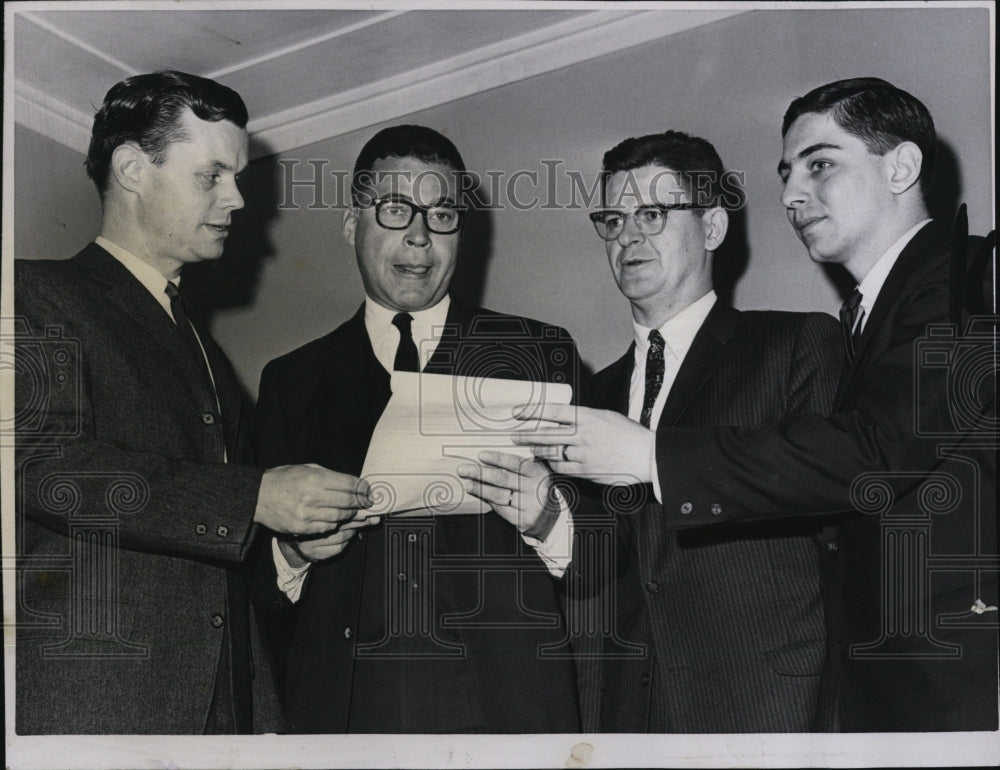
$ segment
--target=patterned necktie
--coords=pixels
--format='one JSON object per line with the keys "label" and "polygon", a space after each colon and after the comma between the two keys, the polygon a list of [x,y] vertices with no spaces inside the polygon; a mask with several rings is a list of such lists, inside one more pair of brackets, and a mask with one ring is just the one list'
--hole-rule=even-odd
{"label": "patterned necktie", "polygon": [[168,282],[164,291],[170,299],[171,309],[177,329],[184,342],[196,360],[209,388],[210,392],[215,393],[214,384],[205,354],[194,330],[187,304],[178,287],[173,282]]}
{"label": "patterned necktie", "polygon": [[647,353],[645,372],[645,391],[640,421],[644,427],[649,428],[654,405],[663,382],[665,369],[665,361],[664,356],[665,342],[660,332],[654,329],[650,331],[648,338],[649,342],[649,349]]}
{"label": "patterned necktie", "polygon": [[407,313],[397,313],[391,323],[399,329],[400,339],[394,361],[394,371],[420,372],[418,354],[412,335],[411,328],[412,316]]}
{"label": "patterned necktie", "polygon": [[[861,307],[862,293],[856,288],[840,308],[840,317],[842,328],[845,351],[849,362],[854,360],[856,350],[855,346],[860,333],[860,322],[864,312]],[[854,331],[857,325],[858,331]]]}

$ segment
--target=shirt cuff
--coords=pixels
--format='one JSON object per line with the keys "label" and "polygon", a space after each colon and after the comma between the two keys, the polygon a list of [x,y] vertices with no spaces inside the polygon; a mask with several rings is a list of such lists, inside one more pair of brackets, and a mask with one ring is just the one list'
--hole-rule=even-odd
{"label": "shirt cuff", "polygon": [[559,504],[559,513],[552,529],[544,541],[522,534],[522,538],[528,545],[532,546],[551,574],[557,578],[562,578],[572,559],[572,548],[574,528],[571,512],[561,493],[556,487],[554,491]]}
{"label": "shirt cuff", "polygon": [[294,605],[300,597],[303,585],[311,565],[307,563],[300,567],[292,567],[288,562],[281,551],[277,538],[272,538],[272,555],[276,570],[278,588]]}

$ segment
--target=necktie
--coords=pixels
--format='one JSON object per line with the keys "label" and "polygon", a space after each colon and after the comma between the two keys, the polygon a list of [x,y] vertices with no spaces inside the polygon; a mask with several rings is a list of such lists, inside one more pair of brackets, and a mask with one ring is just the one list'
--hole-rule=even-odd
{"label": "necktie", "polygon": [[860,329],[859,323],[863,314],[861,307],[862,293],[856,288],[841,307],[840,314],[845,350],[849,361],[853,361],[855,354],[855,344],[860,334],[855,332],[856,325]]}
{"label": "necktie", "polygon": [[643,426],[649,428],[655,401],[662,385],[664,377],[665,365],[664,354],[665,342],[659,331],[654,329],[650,331],[648,338],[649,342],[649,349],[647,353],[645,372],[645,390],[640,421]]}
{"label": "necktie", "polygon": [[170,299],[172,313],[179,333],[200,367],[210,392],[215,393],[213,381],[205,354],[199,342],[193,327],[184,297],[174,283],[168,282],[165,291]]}
{"label": "necktie", "polygon": [[419,362],[417,349],[412,336],[411,327],[412,317],[407,313],[399,313],[394,316],[392,323],[399,330],[400,338],[394,361],[394,371],[419,372]]}

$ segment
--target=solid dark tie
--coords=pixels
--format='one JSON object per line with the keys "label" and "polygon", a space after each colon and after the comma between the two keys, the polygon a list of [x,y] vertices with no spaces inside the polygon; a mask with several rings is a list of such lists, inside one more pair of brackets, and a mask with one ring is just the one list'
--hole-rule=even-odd
{"label": "solid dark tie", "polygon": [[[841,307],[840,314],[845,351],[849,361],[853,361],[855,356],[857,339],[861,336],[859,322],[864,312],[861,307],[862,293],[856,288]],[[858,331],[854,331],[857,325]]]}
{"label": "solid dark tie", "polygon": [[394,361],[394,371],[419,372],[419,364],[418,353],[412,335],[411,328],[412,316],[407,313],[399,313],[393,317],[392,323],[399,330],[400,338]]}
{"label": "solid dark tie", "polygon": [[178,332],[198,364],[211,393],[215,393],[213,381],[205,354],[194,330],[187,304],[178,287],[173,282],[168,282],[165,291],[170,300],[172,312]]}
{"label": "solid dark tie", "polygon": [[647,353],[645,373],[645,391],[640,421],[643,426],[650,427],[651,418],[654,405],[664,379],[665,363],[664,356],[665,342],[659,331],[654,329],[650,331],[648,338],[649,342],[649,348]]}

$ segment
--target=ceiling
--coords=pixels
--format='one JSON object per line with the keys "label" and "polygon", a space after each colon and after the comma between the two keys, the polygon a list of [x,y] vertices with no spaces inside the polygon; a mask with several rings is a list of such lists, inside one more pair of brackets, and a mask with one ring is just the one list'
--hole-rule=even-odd
{"label": "ceiling", "polygon": [[86,152],[93,115],[109,86],[129,75],[169,67],[213,78],[239,91],[248,105],[257,152],[278,153],[700,26],[743,12],[739,10],[676,8],[652,10],[610,10],[608,5],[542,3],[540,9],[474,9],[436,3],[428,10],[411,10],[400,4],[370,3],[354,8],[343,2],[324,8],[319,2],[297,9],[277,6],[176,3],[57,4],[21,3],[7,6],[6,28],[13,31],[14,120],[80,152]]}

